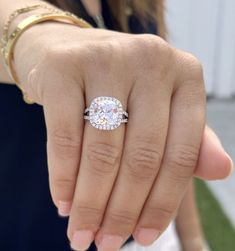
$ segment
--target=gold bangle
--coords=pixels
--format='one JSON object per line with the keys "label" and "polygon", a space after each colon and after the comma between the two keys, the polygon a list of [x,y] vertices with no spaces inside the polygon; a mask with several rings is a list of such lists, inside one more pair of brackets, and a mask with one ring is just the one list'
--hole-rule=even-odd
{"label": "gold bangle", "polygon": [[17,41],[24,31],[25,31],[34,25],[42,22],[51,20],[59,22],[70,23],[74,24],[82,28],[92,28],[92,26],[84,20],[69,12],[57,12],[53,13],[46,13],[33,15],[27,18],[20,22],[16,28],[11,34],[8,39],[6,45],[2,48],[2,52],[5,65],[9,73],[9,74],[23,93],[25,102],[28,103],[32,103],[32,102],[28,100],[26,93],[24,91],[21,86],[15,70],[13,66],[13,61],[14,57],[13,53],[15,45]]}
{"label": "gold bangle", "polygon": [[24,13],[26,13],[34,10],[40,8],[45,9],[52,12],[57,11],[56,9],[50,6],[45,5],[41,4],[35,4],[37,5],[33,5],[22,7],[17,9],[13,12],[10,14],[9,18],[5,24],[4,23],[3,34],[0,45],[2,48],[6,42],[7,44],[7,40],[10,26],[11,26],[11,24],[14,20],[16,18],[20,15]]}

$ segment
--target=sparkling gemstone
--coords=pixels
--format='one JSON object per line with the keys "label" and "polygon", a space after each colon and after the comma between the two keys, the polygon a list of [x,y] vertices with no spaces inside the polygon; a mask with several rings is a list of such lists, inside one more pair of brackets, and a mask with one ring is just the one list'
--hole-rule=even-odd
{"label": "sparkling gemstone", "polygon": [[106,97],[98,97],[92,101],[90,108],[90,112],[89,112],[91,124],[96,127],[100,129],[109,130],[111,130],[120,125],[122,117],[122,107],[120,101],[114,98]]}

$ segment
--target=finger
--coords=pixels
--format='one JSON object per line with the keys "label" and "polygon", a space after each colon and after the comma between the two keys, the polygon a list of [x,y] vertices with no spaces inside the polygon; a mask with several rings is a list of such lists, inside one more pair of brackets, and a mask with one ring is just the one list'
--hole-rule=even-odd
{"label": "finger", "polygon": [[197,163],[200,145],[204,128],[205,113],[204,102],[203,103],[204,94],[203,81],[201,77],[196,75],[194,79],[190,79],[190,81],[185,81],[184,85],[177,90],[173,97],[169,129],[165,152],[161,168],[150,195],[143,210],[133,235],[136,241],[142,245],[149,245],[158,238],[158,237],[166,228],[172,219],[183,197],[189,183],[193,175]]}
{"label": "finger", "polygon": [[[125,130],[125,126],[121,125],[116,129],[109,131],[96,129],[88,121],[85,126],[81,161],[74,199],[72,207],[68,230],[68,235],[71,241],[71,247],[76,250],[86,250],[93,240],[96,232],[99,229],[108,200],[119,168],[122,151],[123,142]],[[95,86],[87,91],[87,104],[90,104],[94,97],[102,96],[105,92],[110,94],[108,96],[118,97],[123,105],[123,109],[126,109],[126,98],[128,95],[116,85],[112,90],[107,90],[108,83],[105,84],[102,77],[102,85],[98,79],[91,81],[100,88],[98,90]]]}
{"label": "finger", "polygon": [[229,155],[227,154],[222,146],[220,141],[216,134],[207,126],[206,127],[204,133],[200,151],[198,164],[196,169],[195,172],[195,176],[196,176],[203,179],[210,180],[223,179],[229,176],[232,172],[233,168],[233,164],[231,159]]}
{"label": "finger", "polygon": [[[109,202],[101,228],[96,238],[96,243],[99,250],[118,250],[126,239],[132,233],[142,209],[145,201],[150,191],[157,173],[160,167],[161,161],[164,151],[165,141],[167,132],[170,101],[169,91],[161,84],[156,83],[156,81],[143,79],[136,84],[132,90],[131,96],[128,103],[128,109],[130,114],[130,118],[127,127],[124,148],[120,170]],[[153,84],[146,87],[146,82],[153,82]]]}
{"label": "finger", "polygon": [[[73,197],[74,190],[76,182],[79,164],[82,138],[83,132],[83,120],[84,104],[82,91],[77,84],[63,78],[56,79],[57,83],[58,93],[54,93],[54,95],[48,96],[44,96],[43,103],[47,129],[47,149],[48,155],[49,177],[50,188],[53,200],[58,209],[59,216],[68,216],[70,212],[71,204]],[[62,87],[66,81],[66,90]],[[64,83],[59,84],[62,79]]]}

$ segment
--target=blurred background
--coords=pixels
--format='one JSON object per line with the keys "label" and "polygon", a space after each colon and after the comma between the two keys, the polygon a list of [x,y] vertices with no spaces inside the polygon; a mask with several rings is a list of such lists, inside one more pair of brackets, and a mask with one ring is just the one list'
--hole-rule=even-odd
{"label": "blurred background", "polygon": [[[168,36],[168,40],[176,47],[192,53],[198,57],[203,64],[208,100],[208,123],[216,132],[219,136],[226,150],[235,161],[235,0],[183,0],[179,1],[173,0],[167,0],[166,9],[167,14]],[[229,178],[223,181],[207,182],[196,181],[198,203],[203,223],[206,238],[212,251],[235,251],[235,172]]]}

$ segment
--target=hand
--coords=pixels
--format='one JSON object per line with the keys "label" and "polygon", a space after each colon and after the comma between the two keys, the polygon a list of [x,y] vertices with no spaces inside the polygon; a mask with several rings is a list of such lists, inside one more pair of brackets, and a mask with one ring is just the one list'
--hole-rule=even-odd
{"label": "hand", "polygon": [[[117,250],[130,234],[142,245],[149,245],[162,233],[174,216],[197,164],[205,122],[205,93],[201,66],[197,59],[191,55],[173,48],[157,36],[149,35],[133,35],[110,31],[94,29],[80,29],[72,25],[49,22],[32,27],[23,34],[17,44],[15,52],[15,67],[20,80],[29,97],[44,107],[48,139],[47,147],[50,187],[53,200],[62,215],[70,215],[68,230],[68,236],[74,249],[85,250],[94,238],[100,251],[105,250]],[[91,126],[89,122],[84,123],[83,116],[84,110],[96,96],[113,96],[119,99],[129,114],[129,121],[126,126],[122,125],[113,131],[100,131]],[[199,167],[198,175],[203,172]]]}

